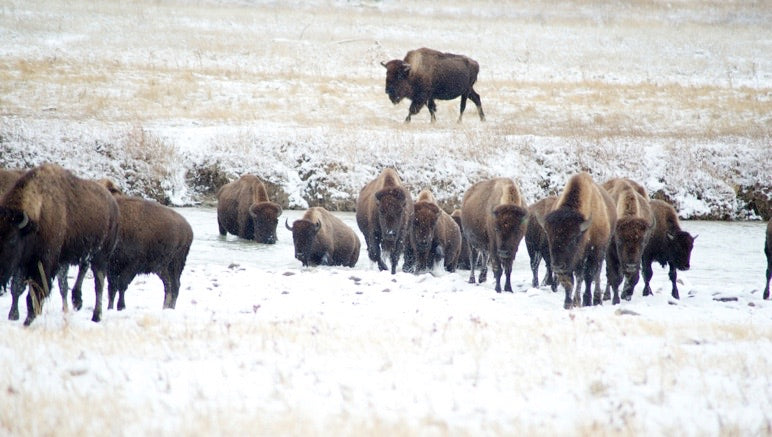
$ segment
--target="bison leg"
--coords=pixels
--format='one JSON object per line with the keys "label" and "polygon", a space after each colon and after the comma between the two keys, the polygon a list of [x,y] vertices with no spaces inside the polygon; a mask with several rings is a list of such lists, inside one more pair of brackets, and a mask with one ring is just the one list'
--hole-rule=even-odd
{"label": "bison leg", "polygon": [[482,108],[480,96],[476,92],[474,89],[471,89],[469,93],[469,99],[476,105],[480,119],[481,121],[485,121],[485,116]]}
{"label": "bison leg", "polygon": [[462,121],[463,114],[465,110],[467,101],[467,95],[462,93],[461,97],[460,108],[460,112],[459,117],[457,121],[459,123],[463,122]]}
{"label": "bison leg", "polygon": [[[534,253],[530,254],[530,265],[532,273],[532,286],[535,288],[539,286],[538,273],[539,264],[541,263],[542,255],[538,252],[534,251]],[[545,275],[545,281],[547,279]]]}
{"label": "bison leg", "polygon": [[622,296],[629,300],[630,300],[633,295],[634,289],[639,281],[640,277],[639,271],[637,270],[628,273],[625,277],[625,281],[623,289]]}
{"label": "bison leg", "polygon": [[11,279],[10,290],[12,298],[11,306],[8,317],[9,320],[19,320],[19,311],[18,306],[19,302],[19,298],[23,293],[26,287],[26,285],[20,273],[16,273],[18,274],[13,275]]}
{"label": "bison leg", "polygon": [[512,266],[514,259],[509,258],[504,260],[504,268],[505,282],[504,291],[513,292],[511,284],[511,278]]}
{"label": "bison leg", "polygon": [[94,311],[92,317],[92,322],[97,322],[101,321],[102,309],[102,298],[105,280],[105,274],[104,270],[98,269],[92,266],[92,272],[94,276],[95,292],[95,300]]}
{"label": "bison leg", "polygon": [[574,305],[572,294],[574,285],[573,276],[572,274],[559,274],[557,278],[559,282],[563,287],[565,292],[564,309],[571,309]]}
{"label": "bison leg", "polygon": [[480,251],[478,255],[478,262],[480,263],[479,268],[480,266],[480,272],[478,278],[478,282],[481,283],[485,282],[487,280],[487,276],[489,260],[490,255],[486,252]]}
{"label": "bison leg", "polygon": [[430,113],[431,123],[432,123],[436,122],[436,118],[435,114],[437,109],[435,101],[432,99],[430,99],[427,104],[427,107]]}
{"label": "bison leg", "polygon": [[379,270],[383,271],[388,269],[388,268],[382,259],[381,254],[380,242],[376,239],[372,239],[374,240],[371,245],[370,242],[367,242],[367,246],[368,256],[372,261],[377,263]]}
{"label": "bison leg", "polygon": [[672,284],[672,297],[676,299],[680,299],[678,290],[677,285],[677,271],[675,267],[672,263],[669,263],[669,271],[668,275],[670,280]]}
{"label": "bison leg", "polygon": [[497,293],[500,293],[502,289],[500,284],[502,273],[502,265],[501,260],[497,254],[493,254],[490,259],[491,259],[491,266],[494,274],[495,284],[495,289]]}
{"label": "bison leg", "polygon": [[764,290],[763,297],[764,300],[769,299],[770,295],[770,280],[772,277],[772,262],[768,262],[768,266],[766,272],[766,285]]}
{"label": "bison leg", "polygon": [[653,275],[653,271],[651,265],[651,259],[642,259],[642,270],[644,282],[644,288],[642,294],[644,296],[648,296],[653,294],[650,287],[650,281]]}

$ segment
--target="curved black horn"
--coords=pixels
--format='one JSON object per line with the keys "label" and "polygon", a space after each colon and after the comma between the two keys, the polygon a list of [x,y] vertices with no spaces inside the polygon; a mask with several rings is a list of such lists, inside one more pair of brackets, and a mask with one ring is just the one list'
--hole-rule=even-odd
{"label": "curved black horn", "polygon": [[26,212],[24,211],[23,211],[21,212],[22,216],[21,220],[17,225],[18,229],[24,229],[29,223],[29,218]]}
{"label": "curved black horn", "polygon": [[292,232],[293,231],[293,227],[292,229],[288,224],[288,218],[285,218],[285,226],[288,230]]}
{"label": "curved black horn", "polygon": [[387,66],[386,67],[386,62],[382,61],[379,63],[384,67],[386,68]]}

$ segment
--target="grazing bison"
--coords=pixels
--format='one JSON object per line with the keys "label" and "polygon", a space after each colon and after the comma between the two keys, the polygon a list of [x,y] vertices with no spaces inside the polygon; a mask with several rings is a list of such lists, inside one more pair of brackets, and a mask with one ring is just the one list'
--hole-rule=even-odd
{"label": "grazing bison", "polygon": [[423,106],[427,104],[432,123],[436,121],[436,105],[435,100],[451,100],[461,96],[459,123],[462,118],[468,97],[477,107],[478,113],[481,120],[485,119],[479,95],[473,88],[479,72],[479,63],[465,56],[441,52],[426,48],[409,51],[403,60],[396,59],[380,63],[387,69],[385,90],[393,104],[397,104],[404,98],[410,99],[411,103],[408,115],[404,122],[410,122],[411,116],[418,113]]}
{"label": "grazing bison", "polygon": [[285,227],[292,233],[295,252],[295,258],[302,262],[302,266],[329,265],[340,265],[354,268],[358,260],[360,251],[360,241],[353,229],[348,226],[324,208],[320,207],[312,207],[307,210],[301,219],[294,221],[291,228],[285,219]]}
{"label": "grazing bison", "polygon": [[546,233],[544,229],[544,218],[551,210],[557,198],[556,196],[550,196],[540,200],[529,207],[529,218],[525,235],[525,241],[530,260],[530,265],[532,272],[532,287],[539,287],[538,273],[539,265],[542,259],[545,261],[546,273],[541,285],[549,285],[554,293],[557,289],[557,283],[554,279],[549,251],[549,245]]}
{"label": "grazing bison", "polygon": [[129,285],[137,274],[156,274],[161,280],[164,286],[164,299],[163,308],[175,309],[180,286],[180,279],[193,238],[193,231],[186,219],[173,210],[156,202],[136,197],[125,196],[109,181],[99,181],[113,194],[120,212],[120,228],[118,242],[110,260],[107,276],[108,282],[108,308],[112,309],[116,294],[118,294],[117,309],[122,311],[125,307],[125,293]]}
{"label": "grazing bison", "polygon": [[[41,311],[43,301],[49,294],[53,277],[62,265],[90,262],[95,281],[95,304],[92,320],[97,322],[101,319],[102,305],[102,295],[108,262],[116,243],[119,223],[118,205],[108,191],[95,182],[78,178],[68,171],[56,165],[46,164],[26,172],[0,201],[0,283],[6,283],[10,276],[17,273],[31,285],[27,298],[27,317],[24,323],[28,326]],[[18,302],[18,296],[14,296],[12,306]]]}
{"label": "grazing bison", "polygon": [[451,216],[440,208],[430,190],[424,189],[419,194],[414,205],[414,220],[410,235],[410,239],[415,251],[416,267],[416,273],[433,269],[435,264],[444,260],[444,267],[446,271],[451,272],[455,271],[461,248],[461,233],[459,227]]}
{"label": "grazing bison", "polygon": [[672,283],[672,296],[679,300],[679,295],[677,287],[677,270],[688,270],[690,266],[690,257],[696,236],[692,237],[688,232],[682,230],[675,210],[672,206],[661,200],[651,200],[650,205],[655,217],[655,225],[650,238],[643,252],[642,259],[642,272],[645,285],[643,292],[644,296],[651,295],[650,281],[653,274],[651,266],[652,261],[658,261],[664,268],[666,263],[669,267],[669,278]]}
{"label": "grazing bison", "polygon": [[245,239],[254,240],[260,243],[272,244],[276,242],[276,231],[278,219],[282,212],[281,206],[269,200],[265,186],[259,178],[253,175],[243,175],[237,180],[221,187],[217,193],[218,202],[217,211],[217,217],[220,235],[232,234]]}
{"label": "grazing bison", "polygon": [[[588,173],[582,172],[571,177],[568,181],[550,213],[545,218],[545,230],[547,234],[553,271],[565,291],[564,308],[569,309],[582,304],[580,291],[583,279],[586,283],[582,303],[588,307],[591,303],[590,291],[594,279],[596,283],[592,304],[602,304],[602,298],[599,284],[601,267],[607,252],[612,233],[616,224],[615,204],[606,191],[594,182]],[[576,277],[576,289],[573,299],[571,298]]]}
{"label": "grazing bison", "polygon": [[527,209],[517,184],[509,178],[496,178],[476,183],[465,192],[462,202],[462,223],[465,235],[471,249],[469,253],[470,272],[469,283],[475,283],[474,270],[476,260],[473,254],[473,249],[482,253],[483,263],[478,280],[480,283],[486,280],[488,259],[490,259],[496,281],[495,290],[501,292],[500,280],[502,273],[502,265],[506,277],[504,291],[512,292],[511,281],[511,271],[518,247],[524,234],[527,216]]}
{"label": "grazing bison", "polygon": [[643,251],[649,239],[655,223],[655,218],[648,199],[637,189],[635,184],[623,179],[615,179],[604,184],[609,194],[616,204],[617,222],[608,251],[606,268],[607,278],[607,285],[605,298],[609,298],[609,291],[613,290],[613,304],[618,304],[620,300],[618,289],[623,277],[625,281],[622,294],[622,298],[630,301],[635,286],[639,280],[640,268]]}
{"label": "grazing bison", "polygon": [[767,260],[766,279],[766,283],[763,295],[763,299],[767,300],[770,296],[770,280],[772,277],[772,220],[770,220],[767,225],[766,231],[765,250],[764,250]]}
{"label": "grazing bison", "polygon": [[379,270],[387,270],[387,266],[381,258],[381,251],[389,254],[391,262],[391,273],[395,274],[400,255],[404,252],[403,271],[411,271],[414,266],[414,258],[413,249],[409,239],[410,218],[413,214],[413,200],[396,171],[391,168],[385,168],[376,179],[370,182],[360,191],[356,205],[356,218],[358,226],[365,238],[369,258],[378,264]]}

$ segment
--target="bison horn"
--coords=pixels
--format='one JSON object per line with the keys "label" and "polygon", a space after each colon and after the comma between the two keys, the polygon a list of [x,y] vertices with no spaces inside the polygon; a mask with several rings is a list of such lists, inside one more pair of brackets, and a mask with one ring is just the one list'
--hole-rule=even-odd
{"label": "bison horn", "polygon": [[315,225],[314,228],[317,233],[320,230],[321,226],[321,222],[317,221],[316,223],[315,221]]}
{"label": "bison horn", "polygon": [[580,224],[580,229],[579,227],[580,232],[584,232],[588,230],[592,222],[592,218],[591,217],[585,220]]}
{"label": "bison horn", "polygon": [[387,68],[386,62],[382,61],[379,63],[385,68]]}
{"label": "bison horn", "polygon": [[288,230],[292,232],[293,231],[293,227],[292,229],[288,224],[288,218],[285,218],[285,226]]}
{"label": "bison horn", "polygon": [[29,223],[29,218],[26,212],[22,210],[22,217],[21,221],[17,224],[18,229],[24,229]]}

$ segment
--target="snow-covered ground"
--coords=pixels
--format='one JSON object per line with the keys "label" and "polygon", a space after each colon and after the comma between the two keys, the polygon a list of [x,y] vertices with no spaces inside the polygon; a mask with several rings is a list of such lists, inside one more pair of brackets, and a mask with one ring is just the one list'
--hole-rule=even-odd
{"label": "snow-covered ground", "polygon": [[[684,228],[698,235],[690,272],[679,272],[681,301],[671,300],[666,270],[655,266],[652,297],[642,298],[639,285],[631,302],[567,311],[562,309],[563,294],[531,288],[527,254],[521,245],[513,273],[515,293],[496,294],[491,283],[470,285],[465,271],[417,275],[380,273],[363,250],[356,268],[323,267],[303,268],[294,260],[290,232],[279,228],[279,243],[272,247],[218,235],[214,209],[184,208],[178,210],[193,224],[195,236],[176,310],[161,310],[163,288],[156,276],[139,276],[129,288],[125,312],[107,311],[99,325],[90,322],[94,294],[85,290],[83,311],[63,314],[56,293],[45,304],[42,315],[27,329],[18,322],[0,321],[0,433],[15,435],[171,434],[412,435],[586,435],[593,434],[634,435],[765,435],[772,425],[772,302],[761,300],[765,261],[762,253],[764,226],[760,223],[684,222]],[[11,298],[0,296],[0,311],[7,312]],[[283,217],[292,222],[301,212],[287,210]],[[356,229],[352,214],[340,213],[345,222]]]}

